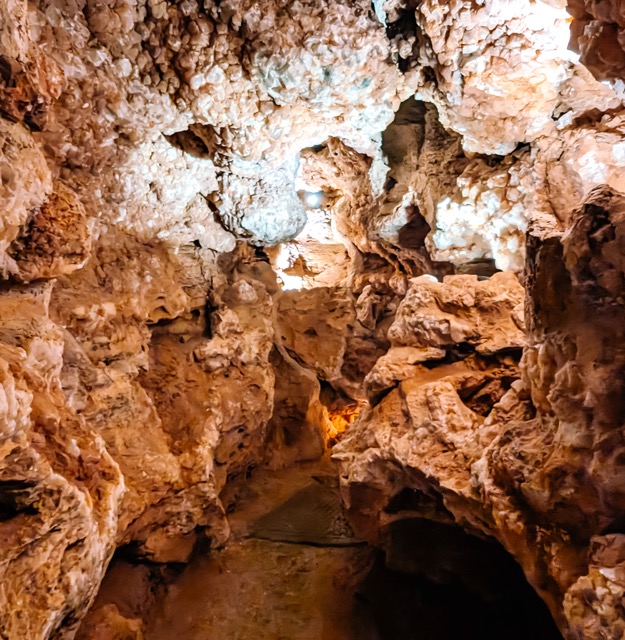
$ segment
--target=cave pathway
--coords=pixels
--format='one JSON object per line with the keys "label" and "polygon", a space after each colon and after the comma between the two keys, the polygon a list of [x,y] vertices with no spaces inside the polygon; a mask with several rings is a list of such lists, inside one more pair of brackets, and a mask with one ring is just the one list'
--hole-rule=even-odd
{"label": "cave pathway", "polygon": [[[241,478],[228,484],[223,496],[225,506],[233,505],[229,518],[232,534],[224,549],[198,553],[159,597],[150,615],[144,640],[375,640],[563,640],[544,604],[524,579],[521,569],[499,546],[472,538],[458,529],[421,520],[401,521],[391,563],[395,568],[387,567],[384,555],[356,539],[340,508],[337,467],[327,458],[317,462],[300,464],[278,471],[258,469],[249,479]],[[415,561],[436,579],[408,570]]]}
{"label": "cave pathway", "polygon": [[368,617],[354,597],[358,584],[370,566],[371,548],[358,543],[341,515],[338,493],[335,487],[337,472],[330,461],[325,460],[275,472],[259,470],[248,483],[233,486],[225,501],[236,501],[236,509],[228,516],[233,534],[224,549],[195,557],[172,584],[159,602],[148,626],[147,640],[370,640],[378,638]]}

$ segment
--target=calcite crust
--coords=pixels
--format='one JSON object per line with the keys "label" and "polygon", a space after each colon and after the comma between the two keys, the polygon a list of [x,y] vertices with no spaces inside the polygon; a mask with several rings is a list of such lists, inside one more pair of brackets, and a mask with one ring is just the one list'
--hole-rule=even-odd
{"label": "calcite crust", "polygon": [[[185,562],[200,539],[218,547],[230,531],[221,496],[229,480],[263,463],[278,466],[315,458],[359,411],[334,453],[342,460],[344,497],[354,523],[376,544],[384,544],[387,526],[404,515],[384,510],[404,488],[421,497],[412,512],[494,538],[514,555],[568,637],[602,640],[624,635],[623,470],[623,203],[625,156],[623,9],[617,1],[569,0],[531,0],[181,0],[0,0],[0,597],[0,636],[14,640],[73,639],[117,548],[153,562]],[[111,607],[90,613],[96,633],[142,638],[142,622]],[[582,57],[566,48],[570,34]]]}

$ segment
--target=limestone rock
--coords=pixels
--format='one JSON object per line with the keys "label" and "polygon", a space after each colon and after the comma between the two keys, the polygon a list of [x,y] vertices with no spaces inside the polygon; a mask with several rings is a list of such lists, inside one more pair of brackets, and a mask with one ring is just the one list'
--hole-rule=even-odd
{"label": "limestone rock", "polygon": [[267,456],[272,467],[287,466],[301,460],[313,460],[323,455],[328,437],[333,434],[327,410],[320,400],[320,382],[312,371],[301,366],[282,349],[282,353],[276,349],[271,355],[270,360],[276,377],[273,412],[268,425]]}
{"label": "limestone rock", "polygon": [[[167,254],[120,236],[115,250],[98,245],[88,266],[65,277],[56,285],[9,289],[2,294],[2,379],[4,407],[2,458],[5,554],[2,559],[5,600],[1,627],[9,637],[71,637],[96,591],[116,545],[132,543],[141,554],[163,561],[186,559],[201,527],[216,545],[225,539],[228,528],[218,496],[228,473],[236,473],[258,459],[272,405],[273,373],[268,359],[272,344],[271,303],[263,284],[242,279],[234,281],[223,290],[225,301],[214,320],[213,337],[208,339],[200,312],[194,317]],[[151,331],[146,326],[187,312],[190,317]],[[48,319],[48,306],[66,329]],[[223,387],[207,402],[206,388],[215,389]],[[25,598],[23,584],[32,584]],[[103,295],[94,300],[94,289]]]}
{"label": "limestone rock", "polygon": [[[349,283],[359,290],[355,277],[362,275],[365,279],[372,271],[388,269],[389,264],[400,270],[416,275],[432,270],[432,264],[423,242],[427,233],[413,237],[410,215],[406,213],[397,220],[385,209],[375,191],[375,158],[357,152],[338,139],[329,139],[320,150],[307,150],[302,153],[302,161],[298,175],[298,183],[308,191],[325,193],[326,206],[332,213],[332,229],[345,246],[352,261]],[[388,278],[392,273],[381,277]]]}
{"label": "limestone rock", "polygon": [[573,17],[571,28],[571,42],[581,54],[581,61],[599,79],[603,80],[622,81],[625,73],[625,52],[623,48],[623,26],[625,22],[622,5],[616,1],[600,2],[593,0],[567,0],[568,9]]}
{"label": "limestone rock", "polygon": [[[566,105],[566,86],[577,72],[573,58],[567,50],[569,35],[567,14],[562,6],[554,6],[541,0],[520,2],[489,0],[479,5],[461,0],[448,3],[430,0],[420,3],[415,10],[415,33],[402,35],[412,46],[407,58],[431,67],[434,78],[425,82],[418,95],[437,104],[443,124],[462,135],[464,148],[472,152],[504,155],[512,152],[519,142],[530,142],[553,131],[552,115]],[[588,96],[603,97],[602,110],[618,104],[613,95],[588,78],[583,89]],[[475,112],[481,113],[478,121],[472,117]]]}
{"label": "limestone rock", "polygon": [[[622,620],[618,602],[623,594],[621,537],[618,533],[622,505],[619,435],[622,425],[621,353],[617,348],[622,322],[623,264],[620,246],[625,198],[605,187],[595,190],[572,215],[565,235],[546,225],[531,228],[528,247],[527,300],[530,341],[522,360],[523,381],[515,382],[505,396],[493,396],[494,405],[484,419],[463,400],[463,387],[475,373],[468,374],[464,360],[405,380],[358,420],[351,433],[335,450],[342,462],[345,497],[354,522],[372,539],[382,542],[390,522],[413,515],[458,525],[475,534],[493,537],[517,558],[530,581],[549,605],[561,629],[571,638],[606,638],[607,629],[618,633]],[[405,504],[398,510],[391,505]]]}
{"label": "limestone rock", "polygon": [[[414,491],[415,498],[408,511],[442,522],[453,522],[457,509],[459,522],[472,532],[484,533],[486,513],[481,507],[478,493],[471,483],[471,465],[497,433],[489,425],[489,420],[471,409],[466,401],[475,389],[485,388],[489,380],[497,380],[502,374],[495,365],[480,371],[464,361],[429,371],[420,372],[401,383],[370,410],[365,410],[332,454],[342,462],[346,504],[358,531],[371,540],[381,544],[387,524],[406,513],[395,515],[389,507],[391,500],[407,489]],[[519,372],[511,361],[507,367],[507,379],[504,383],[508,388]],[[506,386],[500,388],[490,399],[490,408],[504,395]]]}
{"label": "limestone rock", "polygon": [[[153,246],[151,252],[128,239],[127,249],[137,251],[131,261],[109,262],[109,250],[97,249],[98,260],[76,274],[74,281],[64,281],[58,295],[59,313],[75,338],[65,352],[64,384],[73,405],[93,424],[122,468],[128,488],[118,535],[119,543],[133,543],[142,554],[161,561],[186,559],[194,545],[196,527],[203,527],[215,544],[227,537],[227,527],[218,495],[228,473],[236,473],[260,455],[265,425],[270,416],[274,377],[268,357],[272,346],[271,302],[262,283],[240,279],[224,289],[225,300],[210,320],[189,308],[189,300],[175,277],[174,267],[167,255]],[[93,281],[116,282],[109,299],[103,298],[95,305],[88,303]],[[205,322],[212,323],[212,337],[205,336]],[[65,296],[70,296],[74,306],[64,304]],[[114,256],[122,256],[120,243]],[[138,433],[135,424],[145,425]]]}
{"label": "limestone rock", "polygon": [[439,283],[424,275],[411,281],[409,290],[399,306],[395,320],[389,331],[388,337],[393,346],[410,346],[420,348],[432,347],[441,348],[463,345],[473,345],[479,354],[491,354],[506,349],[523,347],[525,341],[523,330],[523,289],[513,273],[497,273],[490,279],[479,281],[477,276],[466,275],[448,276]]}
{"label": "limestone rock", "polygon": [[277,302],[277,319],[280,344],[293,360],[315,373],[317,377],[329,383],[337,390],[356,400],[363,399],[363,380],[377,359],[385,350],[386,339],[383,318],[386,304],[382,303],[369,327],[362,325],[357,316],[357,302],[350,290],[342,288],[316,288],[308,290],[283,292]]}
{"label": "limestone rock", "polygon": [[378,360],[365,379],[365,385],[369,398],[373,400],[401,381],[428,374],[426,367],[442,365],[476,354],[480,356],[491,356],[498,353],[522,348],[525,342],[522,307],[523,290],[515,276],[509,273],[500,273],[487,280],[481,281],[475,276],[446,276],[441,284],[427,276],[411,279],[408,291],[400,304],[387,334],[392,348]]}
{"label": "limestone rock", "polygon": [[333,211],[323,201],[328,199],[325,193],[317,191],[307,192],[299,192],[305,202],[308,192],[322,199],[322,206],[318,208],[306,207],[306,223],[303,229],[291,242],[283,243],[276,247],[268,249],[268,256],[281,281],[284,289],[295,289],[321,287],[345,286],[349,283],[351,264],[346,245],[336,229]]}
{"label": "limestone rock", "polygon": [[0,205],[4,213],[0,225],[0,266],[3,277],[18,272],[18,268],[8,253],[10,245],[18,236],[21,226],[25,224],[31,211],[35,211],[42,207],[52,191],[52,183],[51,174],[43,154],[30,133],[21,124],[10,124],[0,118],[0,170],[2,177],[0,185]]}
{"label": "limestone rock", "polygon": [[[602,84],[566,50],[569,28],[563,0],[339,1],[115,1],[0,0],[0,441],[1,633],[12,639],[72,638],[117,545],[158,562],[185,560],[201,535],[218,546],[229,532],[220,495],[228,479],[265,460],[277,465],[315,455],[331,434],[330,418],[353,414],[368,397],[373,402],[341,445],[354,514],[367,507],[361,525],[377,540],[389,514],[381,511],[398,491],[419,512],[497,539],[515,555],[558,619],[573,634],[601,637],[604,628],[620,629],[616,606],[622,590],[620,520],[623,507],[619,419],[621,411],[621,196],[597,191],[580,211],[579,201],[600,184],[623,190],[622,13],[615,2],[572,2],[572,27],[586,63]],[[528,342],[519,383],[516,357],[524,343],[519,283],[510,272],[484,280],[458,275],[482,260],[518,274],[524,261],[524,235],[528,228]],[[100,612],[103,633],[139,634],[134,616],[110,608]],[[322,192],[322,206],[312,211],[303,192]],[[431,273],[442,282],[413,278]]]}
{"label": "limestone rock", "polygon": [[591,190],[602,185],[607,185],[618,191],[625,190],[623,179],[623,166],[625,159],[622,153],[623,145],[623,123],[621,114],[614,117],[607,117],[595,126],[583,126],[564,131],[558,139],[540,144],[539,165],[544,166],[545,191],[551,207],[559,220],[566,224],[570,215]]}
{"label": "limestone rock", "polygon": [[2,487],[2,521],[0,525],[3,552],[0,561],[0,573],[4,587],[1,598],[2,615],[0,630],[5,637],[41,638],[48,637],[71,638],[94,596],[114,550],[124,482],[118,466],[110,456],[101,437],[90,429],[83,417],[74,412],[65,400],[59,378],[63,362],[63,331],[49,319],[50,285],[37,285],[26,288],[13,288],[0,295],[3,425],[0,443],[0,480]]}
{"label": "limestone rock", "polygon": [[279,326],[281,344],[290,357],[306,368],[315,372],[316,376],[337,386],[348,385],[343,379],[343,367],[348,337],[357,322],[354,301],[347,289],[317,288],[300,292],[294,291],[283,292],[278,300],[277,315]]}
{"label": "limestone rock", "polygon": [[59,183],[55,187],[52,195],[28,222],[11,246],[9,252],[17,264],[18,271],[17,278],[25,283],[36,279],[54,277],[68,274],[84,266],[90,255],[91,249],[91,231],[84,208],[73,191]]}

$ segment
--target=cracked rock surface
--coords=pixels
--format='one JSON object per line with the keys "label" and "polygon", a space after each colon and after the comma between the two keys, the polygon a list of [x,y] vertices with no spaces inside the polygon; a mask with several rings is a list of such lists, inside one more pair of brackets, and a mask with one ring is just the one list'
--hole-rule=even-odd
{"label": "cracked rock surface", "polygon": [[[185,562],[199,543],[215,549],[227,540],[230,528],[223,497],[231,483],[263,465],[278,468],[317,458],[337,440],[347,512],[367,539],[384,547],[391,523],[416,515],[496,540],[513,555],[569,639],[612,640],[624,636],[623,579],[622,270],[625,150],[623,10],[616,1],[564,0],[260,0],[31,0],[0,0],[0,592],[0,637],[10,640],[74,639],[117,548],[137,562]],[[143,625],[128,609],[93,609],[79,634],[140,639]]]}
{"label": "cracked rock surface", "polygon": [[[334,454],[342,461],[345,502],[362,531],[382,545],[392,522],[417,515],[445,523],[454,523],[479,535],[495,538],[515,556],[569,638],[622,637],[623,621],[619,603],[623,593],[620,521],[622,511],[621,430],[622,383],[620,350],[614,347],[616,335],[620,335],[623,273],[620,246],[625,202],[623,196],[603,186],[593,191],[572,216],[564,234],[537,224],[530,232],[526,276],[529,344],[525,348],[520,371],[509,370],[504,378],[493,366],[471,367],[467,360],[425,371],[417,365],[401,369],[399,385],[359,418]],[[485,414],[472,404],[476,386],[481,395],[491,394]],[[417,335],[429,328],[430,317],[413,317]],[[409,496],[398,509],[399,495]],[[505,379],[510,388],[500,390]]]}

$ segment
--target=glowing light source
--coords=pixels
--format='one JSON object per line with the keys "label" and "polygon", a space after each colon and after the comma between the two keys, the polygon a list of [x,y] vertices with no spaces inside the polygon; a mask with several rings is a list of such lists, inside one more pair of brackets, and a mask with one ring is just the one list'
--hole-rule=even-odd
{"label": "glowing light source", "polygon": [[279,279],[281,282],[283,290],[300,290],[305,287],[305,282],[302,276],[287,274],[286,271],[292,269],[295,262],[299,256],[299,252],[294,244],[282,244],[279,249],[274,266]]}
{"label": "glowing light source", "polygon": [[315,208],[320,208],[323,202],[324,198],[324,194],[321,190],[320,192],[306,192],[304,195],[304,199],[305,203],[308,207]]}
{"label": "glowing light source", "polygon": [[279,277],[282,283],[282,290],[300,290],[304,288],[305,282],[303,278],[298,276],[292,276],[288,275],[283,272],[279,272]]}
{"label": "glowing light source", "polygon": [[328,410],[328,418],[329,422],[327,426],[327,432],[330,442],[336,441],[341,434],[356,420],[362,409],[368,403],[364,402],[357,402],[341,407]]}

